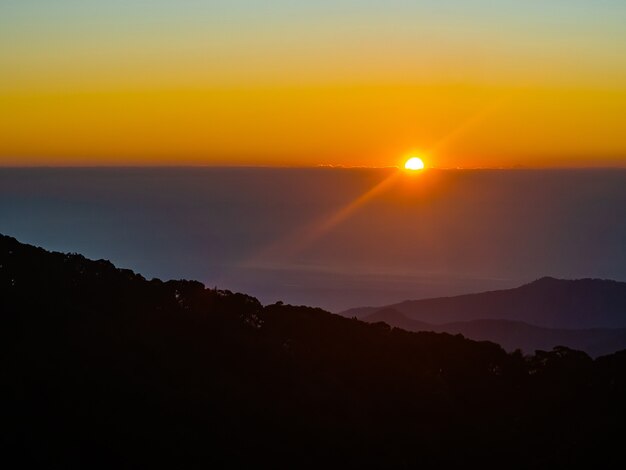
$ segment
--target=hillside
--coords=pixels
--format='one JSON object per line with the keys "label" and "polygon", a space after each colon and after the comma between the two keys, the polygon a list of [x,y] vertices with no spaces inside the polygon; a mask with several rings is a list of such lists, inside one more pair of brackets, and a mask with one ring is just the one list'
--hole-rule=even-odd
{"label": "hillside", "polygon": [[362,318],[384,308],[391,308],[414,320],[439,325],[454,322],[462,322],[483,319],[523,322],[547,328],[566,329],[611,328],[626,328],[626,283],[608,280],[589,279],[571,280],[563,280],[546,277],[531,283],[512,289],[449,297],[406,301],[388,306],[375,308],[369,307],[351,309],[340,313],[344,316]]}
{"label": "hillside", "polygon": [[522,322],[503,320],[475,320],[463,322],[455,322],[436,325],[410,319],[401,313],[391,308],[384,308],[364,317],[361,320],[372,323],[382,322],[409,331],[428,331],[462,335],[475,340],[496,342],[509,352],[519,349],[527,353],[531,353],[537,350],[549,350],[558,345],[583,351],[595,357],[613,353],[626,348],[626,329],[556,329],[539,327]]}
{"label": "hillside", "polygon": [[0,333],[3,398],[1,446],[6,463],[18,459],[23,467],[95,468],[168,466],[174,468],[262,466],[276,468],[365,468],[450,467],[478,463],[483,467],[525,468],[582,464],[621,467],[625,456],[612,437],[625,435],[626,351],[594,360],[583,353],[562,347],[532,355],[508,354],[498,345],[445,334],[408,332],[379,323],[369,324],[316,309],[278,304],[263,306],[251,296],[206,288],[198,282],[150,280],[103,260],[92,261],[75,254],[51,253],[0,235]]}

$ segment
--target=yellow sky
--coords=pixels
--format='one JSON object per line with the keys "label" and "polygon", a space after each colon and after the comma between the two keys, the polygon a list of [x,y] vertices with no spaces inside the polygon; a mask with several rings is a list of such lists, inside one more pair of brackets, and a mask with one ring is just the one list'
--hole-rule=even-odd
{"label": "yellow sky", "polygon": [[401,1],[365,7],[357,2],[336,2],[346,8],[331,10],[332,2],[320,2],[326,9],[287,2],[235,2],[237,9],[224,2],[192,2],[196,9],[164,0],[148,4],[139,0],[113,3],[61,1],[52,8],[49,3],[27,0],[0,9],[0,70],[0,165],[220,164],[231,165],[306,165],[393,166],[411,152],[423,153],[429,167],[626,166],[626,35],[620,25],[626,10],[619,2],[605,1],[595,7],[583,0],[532,2],[523,7],[507,1],[494,10],[485,2],[447,2],[448,10],[431,1],[421,10]]}

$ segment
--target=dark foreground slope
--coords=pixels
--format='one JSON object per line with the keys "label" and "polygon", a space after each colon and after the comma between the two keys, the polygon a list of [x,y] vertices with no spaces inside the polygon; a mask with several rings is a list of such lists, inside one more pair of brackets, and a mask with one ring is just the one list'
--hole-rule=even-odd
{"label": "dark foreground slope", "polygon": [[480,343],[445,334],[415,333],[344,318],[316,309],[278,305],[263,307],[253,297],[205,288],[197,282],[149,280],[104,261],[89,261],[81,256],[47,252],[0,236],[0,283],[2,399],[2,460],[45,467],[132,467],[167,466],[177,468],[250,465],[280,467],[457,467],[479,463],[483,467],[506,468],[591,463],[606,467],[624,464],[619,442],[625,435],[626,352],[593,360],[583,353],[561,348],[528,357],[506,353],[494,343]]}

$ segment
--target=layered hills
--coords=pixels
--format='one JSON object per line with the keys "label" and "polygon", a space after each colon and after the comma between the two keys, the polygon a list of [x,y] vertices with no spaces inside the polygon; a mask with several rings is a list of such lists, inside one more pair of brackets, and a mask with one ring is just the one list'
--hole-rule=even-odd
{"label": "layered hills", "polygon": [[591,279],[567,280],[545,277],[518,288],[450,297],[406,301],[378,308],[368,307],[351,309],[340,313],[347,317],[355,317],[370,322],[382,322],[411,331],[433,331],[464,335],[470,338],[497,342],[508,350],[521,349],[528,352],[560,345],[583,350],[593,355],[602,355],[626,348],[626,283],[608,280]]}
{"label": "layered hills", "polygon": [[403,314],[391,308],[384,308],[362,318],[363,321],[374,323],[381,322],[409,331],[428,331],[455,334],[460,334],[469,338],[496,342],[509,351],[520,349],[525,352],[533,352],[537,350],[549,350],[558,345],[584,351],[593,356],[599,356],[609,354],[626,348],[626,328],[619,328],[561,329],[540,327],[523,322],[516,321],[483,319],[446,323],[439,325],[412,320]]}

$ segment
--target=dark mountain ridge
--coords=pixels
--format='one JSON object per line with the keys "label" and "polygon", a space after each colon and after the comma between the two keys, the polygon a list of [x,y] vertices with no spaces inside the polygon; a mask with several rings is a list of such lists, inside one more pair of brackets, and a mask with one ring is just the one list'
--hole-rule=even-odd
{"label": "dark mountain ridge", "polygon": [[344,316],[361,318],[384,308],[391,308],[411,319],[435,325],[475,320],[507,320],[527,323],[545,328],[566,329],[611,328],[626,328],[626,282],[595,279],[565,280],[545,277],[517,288],[449,297],[406,301],[382,307],[368,307],[349,309],[340,314]]}
{"label": "dark mountain ridge", "polygon": [[493,320],[489,319],[447,323],[440,325],[435,325],[410,319],[401,313],[391,308],[384,308],[362,318],[363,321],[374,323],[381,322],[410,331],[428,331],[453,334],[461,334],[465,337],[480,341],[492,341],[500,345],[507,351],[513,351],[519,349],[529,354],[537,350],[548,350],[557,345],[566,346],[573,349],[584,351],[594,357],[610,354],[626,348],[626,329],[609,329],[605,328],[583,329],[558,329],[538,327],[527,323],[507,320]]}
{"label": "dark mountain ridge", "polygon": [[151,280],[102,260],[93,262],[79,255],[48,252],[0,235],[0,365],[3,376],[0,444],[5,462],[49,468],[239,467],[243,466],[318,468],[323,465],[344,468],[457,467],[478,464],[485,468],[519,468],[578,465],[620,468],[625,463],[621,447],[613,443],[625,433],[626,351],[593,360],[584,353],[561,347],[527,356],[507,353],[495,343],[470,341],[459,335],[408,332],[382,323],[370,324],[334,315],[319,309],[274,304],[263,307],[253,296],[206,288],[200,282]]}

